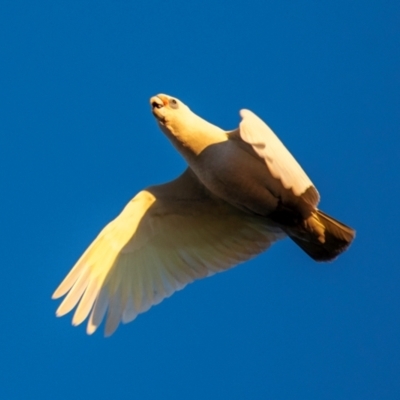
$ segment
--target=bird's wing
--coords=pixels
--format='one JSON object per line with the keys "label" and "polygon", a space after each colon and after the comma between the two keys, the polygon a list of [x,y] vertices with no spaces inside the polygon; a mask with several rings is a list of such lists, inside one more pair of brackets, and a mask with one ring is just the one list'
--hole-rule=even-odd
{"label": "bird's wing", "polygon": [[307,192],[307,201],[314,206],[317,206],[319,199],[319,195],[312,182],[295,159],[275,134],[262,120],[249,110],[241,110],[240,114],[242,118],[239,128],[234,134],[239,135],[241,140],[250,145],[256,154],[264,160],[269,170],[273,177],[280,180],[285,189],[291,189],[296,196],[300,196]]}
{"label": "bird's wing", "polygon": [[270,244],[284,236],[280,230],[268,225],[261,218],[246,214],[209,194],[190,169],[173,182],[143,190],[131,200],[118,217],[104,228],[82,256],[54,293],[53,298],[66,296],[56,312],[59,317],[77,307],[73,319],[74,326],[80,324],[90,315],[86,332],[92,334],[101,323],[106,313],[105,335],[112,335],[121,321],[125,323],[132,321],[138,315],[195,280],[223,271],[260,253],[268,248]]}

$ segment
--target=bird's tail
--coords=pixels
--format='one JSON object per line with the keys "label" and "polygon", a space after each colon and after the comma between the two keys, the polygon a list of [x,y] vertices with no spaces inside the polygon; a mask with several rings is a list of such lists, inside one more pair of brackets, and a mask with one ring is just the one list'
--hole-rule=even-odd
{"label": "bird's tail", "polygon": [[315,210],[305,222],[305,226],[301,229],[291,230],[287,232],[291,239],[304,251],[312,258],[317,261],[331,261],[348,248],[355,236],[355,230],[342,223],[319,210]]}

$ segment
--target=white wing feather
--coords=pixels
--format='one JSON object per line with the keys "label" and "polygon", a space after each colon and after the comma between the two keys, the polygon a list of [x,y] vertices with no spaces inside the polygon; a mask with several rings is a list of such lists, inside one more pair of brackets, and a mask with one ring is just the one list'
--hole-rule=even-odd
{"label": "white wing feather", "polygon": [[125,208],[118,217],[106,226],[82,256],[55,292],[52,298],[57,298],[67,294],[57,311],[57,316],[61,316],[76,308],[72,323],[77,326],[88,317],[87,333],[92,334],[98,328],[106,314],[105,335],[109,336],[116,330],[120,322],[126,323],[134,320],[137,316],[193,281],[225,270],[256,255],[268,248],[272,242],[285,236],[280,230],[269,226],[259,218],[248,215],[206,194],[188,171],[173,182],[140,192]]}
{"label": "white wing feather", "polygon": [[[301,167],[272,130],[258,117],[250,111],[245,109],[240,112],[242,119],[239,127],[242,140],[251,145],[258,156],[264,159],[273,177],[280,180],[286,189],[292,189],[295,195],[299,196],[305,192],[309,187],[314,185]],[[316,202],[318,203],[319,197],[317,193],[318,198]]]}

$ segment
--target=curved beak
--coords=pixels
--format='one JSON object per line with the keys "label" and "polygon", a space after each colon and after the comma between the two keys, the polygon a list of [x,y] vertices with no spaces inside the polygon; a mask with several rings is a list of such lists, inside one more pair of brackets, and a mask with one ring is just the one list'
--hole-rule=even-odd
{"label": "curved beak", "polygon": [[163,122],[165,118],[164,115],[163,109],[168,103],[168,99],[166,96],[162,95],[159,94],[159,95],[151,97],[150,99],[150,103],[153,115],[155,116],[158,121]]}
{"label": "curved beak", "polygon": [[161,98],[160,98],[157,96],[153,96],[152,98],[151,96],[150,102],[152,109],[153,112],[157,107],[157,109],[161,108],[165,105]]}
{"label": "curved beak", "polygon": [[168,104],[168,100],[167,96],[159,94],[159,95],[151,97],[150,102],[151,106],[153,110],[156,108],[162,108],[162,107],[167,105]]}

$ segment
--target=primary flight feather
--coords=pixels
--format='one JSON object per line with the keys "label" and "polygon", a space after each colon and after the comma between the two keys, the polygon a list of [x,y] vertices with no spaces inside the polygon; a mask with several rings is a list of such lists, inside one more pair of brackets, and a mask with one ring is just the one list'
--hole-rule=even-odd
{"label": "primary flight feather", "polygon": [[355,231],[317,209],[319,194],[307,175],[269,127],[250,110],[242,110],[240,127],[233,131],[225,131],[194,114],[187,106],[177,99],[160,93],[150,99],[153,114],[160,128],[189,164],[187,170],[175,180],[165,184],[150,187],[140,192],[129,202],[120,215],[105,227],[81,257],[54,293],[53,298],[65,297],[57,311],[57,316],[62,316],[76,307],[72,322],[76,326],[88,318],[87,334],[94,333],[106,316],[105,333],[107,337],[115,331],[121,321],[125,323],[132,321],[138,315],[195,280],[226,270],[263,252],[274,242],[288,236],[316,261],[330,261],[346,249],[354,238]]}

